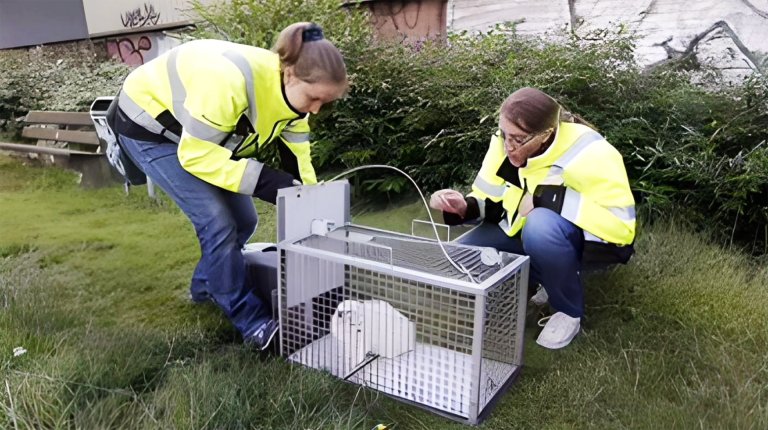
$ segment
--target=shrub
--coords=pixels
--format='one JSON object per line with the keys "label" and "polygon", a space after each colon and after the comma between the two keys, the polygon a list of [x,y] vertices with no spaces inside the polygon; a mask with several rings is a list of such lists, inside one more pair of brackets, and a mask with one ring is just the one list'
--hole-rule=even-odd
{"label": "shrub", "polygon": [[318,23],[324,30],[325,37],[342,49],[347,57],[354,56],[361,50],[370,45],[373,33],[365,15],[360,13],[347,13],[339,7],[339,2],[335,0],[268,0],[264,1],[244,0],[233,0],[205,5],[199,2],[193,2],[193,14],[201,19],[201,23],[192,37],[222,39],[268,49],[275,43],[281,30],[294,22],[311,21]]}
{"label": "shrub", "polygon": [[118,90],[129,70],[126,66],[115,61],[106,61],[88,41],[70,44],[63,44],[27,49],[0,51],[0,68],[3,72],[0,76],[0,129],[18,137],[23,126],[23,118],[29,110],[86,111],[97,96],[114,95]]}
{"label": "shrub", "polygon": [[[267,47],[281,28],[298,20],[313,20],[326,27],[326,34],[344,51],[352,81],[350,95],[313,119],[315,163],[323,172],[369,164],[390,164],[405,169],[428,191],[450,186],[467,189],[482,161],[489,137],[496,127],[499,105],[510,92],[525,86],[539,87],[597,126],[613,145],[623,154],[632,186],[649,220],[670,213],[685,213],[693,225],[717,229],[727,238],[749,239],[755,247],[768,245],[768,143],[768,80],[758,70],[745,81],[732,86],[716,73],[684,58],[646,71],[634,61],[635,38],[620,27],[601,31],[582,37],[567,33],[556,39],[519,36],[512,25],[500,25],[485,34],[452,34],[445,43],[434,41],[371,41],[371,35],[360,19],[365,14],[338,9],[336,1],[319,0],[306,2],[277,1],[278,8],[240,0],[208,10],[204,17],[212,24],[199,35],[222,37],[221,28],[238,28],[232,40]],[[393,187],[387,172],[361,172],[363,190],[395,192],[409,187]],[[764,233],[758,241],[754,232]]]}
{"label": "shrub", "polygon": [[[684,213],[693,225],[719,230],[725,238],[741,238],[760,250],[768,245],[768,141],[768,78],[757,71],[740,85],[729,85],[712,70],[685,70],[685,59],[650,70],[642,70],[634,60],[634,36],[605,30],[589,41],[572,35],[558,42],[516,35],[514,27],[499,26],[496,30],[482,35],[454,34],[447,43],[382,44],[348,61],[356,76],[350,97],[340,102],[327,118],[317,118],[318,146],[325,145],[324,164],[352,166],[373,163],[389,163],[409,171],[428,191],[450,186],[467,189],[479,167],[491,133],[495,130],[500,103],[511,92],[526,85],[540,88],[559,100],[565,107],[592,122],[624,156],[631,183],[648,219],[671,213]],[[331,147],[336,157],[326,155]]]}
{"label": "shrub", "polygon": [[[624,157],[632,186],[649,221],[670,213],[685,214],[694,226],[718,229],[726,239],[749,240],[754,250],[768,247],[768,79],[759,69],[743,82],[732,84],[686,57],[646,71],[635,62],[635,38],[620,27],[582,36],[564,34],[548,39],[518,35],[513,25],[505,24],[483,34],[451,34],[446,41],[390,41],[374,38],[368,15],[360,10],[340,8],[337,0],[234,0],[207,6],[196,4],[195,11],[203,20],[191,37],[224,39],[269,49],[282,28],[296,21],[313,21],[323,26],[327,37],[341,49],[347,62],[351,83],[350,95],[311,119],[314,135],[313,160],[321,176],[366,164],[390,164],[408,171],[426,191],[447,187],[467,189],[480,165],[489,139],[496,126],[499,105],[508,94],[524,85],[540,88],[597,126]],[[114,93],[128,71],[125,66],[99,58],[88,43],[0,53],[0,69],[10,71],[0,76],[0,128],[18,130],[16,120],[29,109],[84,110],[95,96]],[[387,195],[411,188],[402,180],[385,171],[362,171],[354,178],[359,190]]]}

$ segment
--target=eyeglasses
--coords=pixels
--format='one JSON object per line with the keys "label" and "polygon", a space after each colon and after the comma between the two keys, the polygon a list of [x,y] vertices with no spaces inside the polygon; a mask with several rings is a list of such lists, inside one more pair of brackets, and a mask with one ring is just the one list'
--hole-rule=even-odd
{"label": "eyeglasses", "polygon": [[501,134],[505,147],[507,147],[507,143],[508,141],[514,144],[513,146],[507,149],[516,150],[520,148],[531,141],[541,136],[547,135],[551,133],[552,129],[551,128],[542,132],[530,134],[524,137],[517,135],[508,135],[502,130],[500,130]]}

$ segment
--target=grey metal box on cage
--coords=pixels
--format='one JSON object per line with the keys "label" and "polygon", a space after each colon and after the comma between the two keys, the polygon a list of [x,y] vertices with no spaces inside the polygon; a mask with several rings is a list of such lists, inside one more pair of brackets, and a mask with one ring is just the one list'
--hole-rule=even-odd
{"label": "grey metal box on cage", "polygon": [[476,425],[487,416],[495,403],[514,382],[522,366],[529,258],[498,251],[443,242],[444,249],[454,262],[470,272],[470,276],[456,269],[435,240],[354,225],[350,223],[349,185],[345,180],[325,184],[281,190],[278,197],[278,218],[280,351],[289,361],[315,368],[462,422]]}

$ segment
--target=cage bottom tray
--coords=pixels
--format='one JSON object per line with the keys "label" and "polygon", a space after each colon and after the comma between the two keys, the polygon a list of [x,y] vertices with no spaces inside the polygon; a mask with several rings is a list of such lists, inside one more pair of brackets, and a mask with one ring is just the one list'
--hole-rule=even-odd
{"label": "cage bottom tray", "polygon": [[[468,419],[473,387],[473,376],[480,380],[480,409],[484,407],[517,369],[515,365],[488,359],[482,359],[482,378],[472,374],[472,357],[468,354],[437,346],[417,342],[414,350],[393,358],[377,358],[365,366],[348,378],[349,382],[360,384],[390,395],[463,417]],[[314,368],[327,371],[342,379],[360,366],[358,358],[350,356],[349,352],[345,353],[344,342],[328,334],[297,351],[289,357],[290,361]]]}

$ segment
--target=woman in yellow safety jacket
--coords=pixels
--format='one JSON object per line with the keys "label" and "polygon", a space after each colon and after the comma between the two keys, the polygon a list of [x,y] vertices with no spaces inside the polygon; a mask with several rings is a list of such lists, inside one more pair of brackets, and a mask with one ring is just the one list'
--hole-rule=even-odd
{"label": "woman in yellow safety jacket", "polygon": [[[120,147],[138,167],[173,199],[192,222],[199,238],[202,255],[194,273],[190,290],[193,302],[212,300],[220,306],[246,340],[264,350],[277,332],[279,324],[271,318],[271,312],[247,285],[245,263],[241,250],[255,231],[258,220],[252,198],[257,197],[274,205],[278,188],[317,183],[311,162],[308,118],[310,113],[316,114],[323,105],[341,97],[349,88],[342,54],[324,37],[321,28],[311,23],[296,23],[282,31],[272,51],[218,40],[199,40],[182,45],[136,69],[127,78],[118,99],[113,128]],[[283,172],[257,161],[260,150],[269,144],[278,145]]]}
{"label": "woman in yellow safety jacket", "polygon": [[431,206],[444,211],[445,223],[453,225],[481,221],[480,225],[458,240],[464,244],[493,247],[499,250],[531,256],[530,282],[542,286],[532,299],[536,305],[550,304],[556,312],[547,322],[537,341],[542,346],[553,349],[565,347],[580,330],[580,321],[584,313],[584,298],[580,274],[585,258],[604,263],[626,263],[632,255],[635,235],[635,204],[620,153],[584,121],[565,112],[557,102],[545,93],[533,88],[523,88],[510,95],[502,105],[498,131],[493,135],[482,165],[468,196],[452,190],[440,190],[432,196]]}

